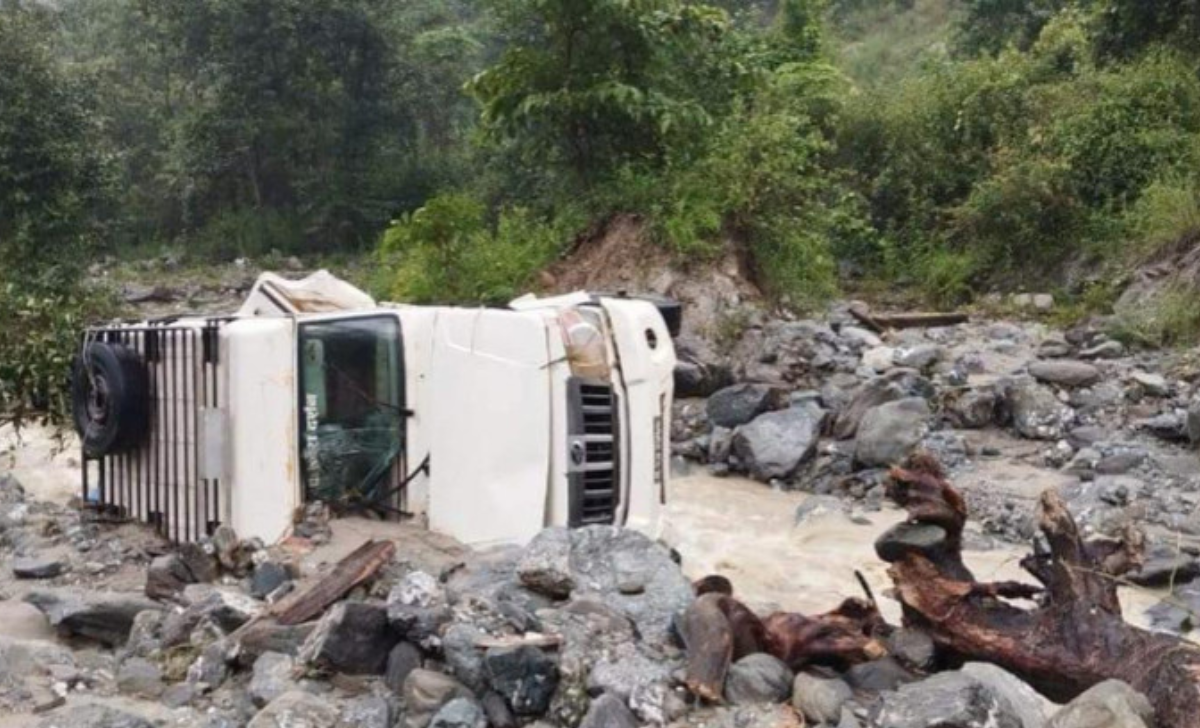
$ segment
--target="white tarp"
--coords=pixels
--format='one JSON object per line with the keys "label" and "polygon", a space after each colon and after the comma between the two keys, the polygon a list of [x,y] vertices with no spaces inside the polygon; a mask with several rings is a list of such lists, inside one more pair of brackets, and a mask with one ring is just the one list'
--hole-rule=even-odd
{"label": "white tarp", "polygon": [[237,315],[243,317],[279,316],[300,313],[329,313],[344,311],[371,309],[377,306],[375,300],[360,289],[324,270],[320,270],[302,279],[290,280],[273,273],[262,273],[258,278]]}

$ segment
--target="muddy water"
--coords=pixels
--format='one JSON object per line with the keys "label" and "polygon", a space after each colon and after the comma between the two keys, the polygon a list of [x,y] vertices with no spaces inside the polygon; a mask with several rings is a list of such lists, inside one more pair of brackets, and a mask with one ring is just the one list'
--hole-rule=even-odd
{"label": "muddy water", "polygon": [[[863,595],[853,572],[861,572],[877,596],[885,617],[892,623],[900,623],[899,605],[887,596],[891,585],[884,564],[876,557],[872,544],[881,533],[904,518],[903,512],[893,507],[854,521],[840,512],[815,515],[795,526],[795,509],[809,497],[803,493],[782,491],[742,478],[717,478],[696,471],[674,477],[664,538],[681,552],[685,572],[694,579],[708,574],[722,574],[731,580],[739,597],[760,612],[776,609],[812,614],[833,609],[846,597]],[[964,551],[964,559],[979,580],[1031,580],[1017,563],[1027,551],[1011,545],[985,551]],[[1128,621],[1146,627],[1145,610],[1157,602],[1160,595],[1144,589],[1122,589],[1121,595]]]}

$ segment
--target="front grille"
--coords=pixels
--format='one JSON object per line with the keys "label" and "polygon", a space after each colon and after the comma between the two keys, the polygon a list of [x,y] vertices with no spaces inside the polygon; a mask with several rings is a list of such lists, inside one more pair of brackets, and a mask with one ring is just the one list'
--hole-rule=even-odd
{"label": "front grille", "polygon": [[607,383],[572,378],[569,382],[568,475],[570,495],[569,527],[615,523],[620,496],[617,400],[613,387]]}

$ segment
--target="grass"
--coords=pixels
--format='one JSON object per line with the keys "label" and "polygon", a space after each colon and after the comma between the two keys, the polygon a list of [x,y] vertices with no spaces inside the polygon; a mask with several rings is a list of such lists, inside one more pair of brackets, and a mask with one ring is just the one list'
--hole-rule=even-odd
{"label": "grass", "polygon": [[833,30],[832,50],[838,66],[862,88],[878,88],[892,84],[909,75],[927,59],[944,57],[948,54],[947,41],[951,36],[959,5],[955,0],[914,0],[908,8],[903,2],[882,0],[841,21]]}

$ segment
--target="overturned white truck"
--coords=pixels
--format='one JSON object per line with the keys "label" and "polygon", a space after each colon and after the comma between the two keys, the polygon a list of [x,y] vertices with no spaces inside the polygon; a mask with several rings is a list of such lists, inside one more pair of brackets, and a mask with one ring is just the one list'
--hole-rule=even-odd
{"label": "overturned white truck", "polygon": [[582,293],[543,299],[527,296],[502,309],[383,305],[324,271],[297,282],[264,273],[237,314],[215,317],[176,317],[91,328],[85,332],[73,374],[74,417],[84,451],[84,498],[95,506],[150,523],[174,541],[195,541],[227,522],[241,535],[274,542],[290,533],[300,508],[318,500],[340,511],[367,511],[383,516],[418,516],[432,528],[473,546],[524,541],[548,525],[618,524],[655,534],[667,492],[670,415],[675,357],[671,339],[680,312],[671,303]]}

